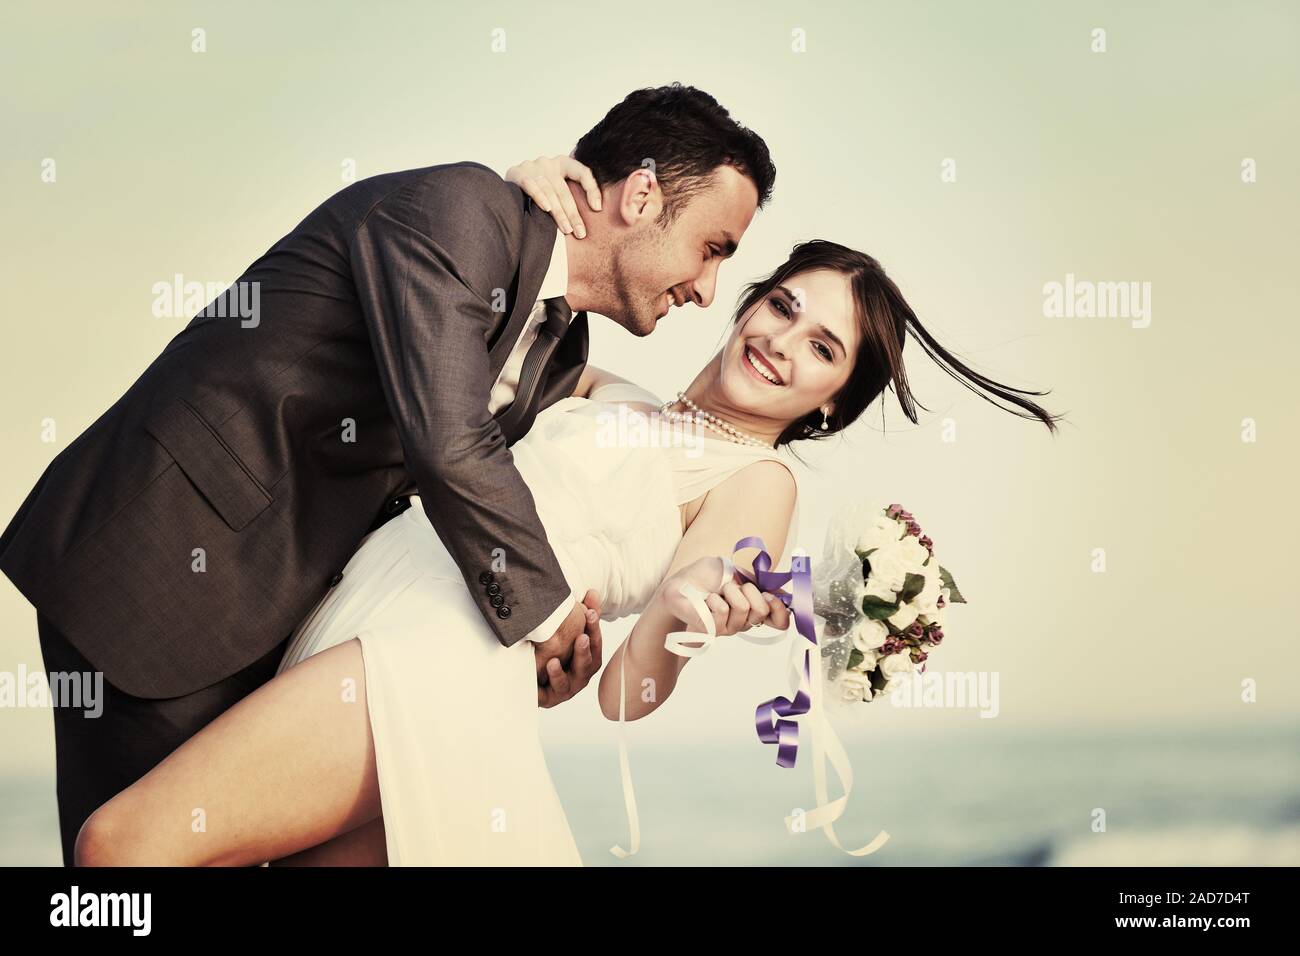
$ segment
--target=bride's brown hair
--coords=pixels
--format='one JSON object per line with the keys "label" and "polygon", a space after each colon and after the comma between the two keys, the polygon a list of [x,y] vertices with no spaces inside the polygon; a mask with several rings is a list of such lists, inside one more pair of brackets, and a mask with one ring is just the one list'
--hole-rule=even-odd
{"label": "bride's brown hair", "polygon": [[[826,438],[843,430],[860,416],[891,383],[907,419],[917,424],[916,406],[930,410],[916,400],[908,386],[902,351],[908,329],[931,358],[948,374],[985,400],[1022,418],[1040,420],[1054,433],[1059,418],[1025,397],[1050,394],[1002,385],[967,367],[935,340],[920,322],[896,286],[875,258],[831,241],[813,240],[796,245],[786,261],[768,276],[744,287],[734,318],[737,322],[751,307],[796,275],[819,269],[833,270],[849,277],[858,325],[861,332],[860,345],[848,381],[833,398],[834,408],[823,431],[820,408],[789,425],[777,439],[778,447],[799,440]],[[995,399],[1002,399],[1018,408],[1007,408]]]}

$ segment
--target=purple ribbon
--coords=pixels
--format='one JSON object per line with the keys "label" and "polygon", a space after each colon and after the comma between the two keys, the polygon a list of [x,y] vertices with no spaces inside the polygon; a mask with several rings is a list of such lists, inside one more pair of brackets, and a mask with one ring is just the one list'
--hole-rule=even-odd
{"label": "purple ribbon", "polygon": [[[758,552],[752,563],[754,572],[752,576],[740,568],[735,569],[741,576],[761,590],[775,595],[792,611],[798,631],[811,645],[805,649],[801,680],[793,698],[777,696],[758,705],[755,715],[756,731],[761,743],[777,745],[776,764],[787,769],[795,767],[798,748],[799,727],[796,718],[809,712],[811,704],[811,654],[817,647],[813,610],[812,583],[808,558],[805,554],[792,556],[790,572],[771,571],[772,560],[760,537],[750,536],[737,541],[732,553],[748,548],[757,548]],[[788,581],[793,587],[793,594],[784,593],[783,587]]]}

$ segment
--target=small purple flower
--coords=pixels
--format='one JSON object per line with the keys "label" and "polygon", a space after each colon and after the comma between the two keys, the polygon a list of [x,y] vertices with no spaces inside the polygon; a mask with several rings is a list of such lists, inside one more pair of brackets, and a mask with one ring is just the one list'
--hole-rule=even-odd
{"label": "small purple flower", "polygon": [[928,535],[920,537],[920,543],[929,551],[933,554],[933,542]]}
{"label": "small purple flower", "polygon": [[915,638],[921,638],[924,633],[924,628],[922,624],[914,621],[904,632],[909,636]]}

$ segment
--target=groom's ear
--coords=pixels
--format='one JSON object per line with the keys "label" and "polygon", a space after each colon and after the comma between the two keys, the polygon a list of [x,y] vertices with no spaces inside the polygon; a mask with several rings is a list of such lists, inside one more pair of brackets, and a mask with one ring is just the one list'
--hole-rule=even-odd
{"label": "groom's ear", "polygon": [[624,224],[633,226],[656,219],[663,209],[663,196],[653,167],[644,166],[629,174],[623,181],[619,190],[617,212]]}

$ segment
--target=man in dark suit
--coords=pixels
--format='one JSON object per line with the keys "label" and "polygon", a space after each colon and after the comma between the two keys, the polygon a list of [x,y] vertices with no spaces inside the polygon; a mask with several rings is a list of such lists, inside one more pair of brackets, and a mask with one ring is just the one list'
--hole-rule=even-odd
{"label": "man in dark suit", "polygon": [[552,218],[485,166],[462,163],[381,175],[355,183],[330,198],[250,266],[229,290],[190,322],[124,395],[51,463],[0,538],[0,568],[35,606],[46,671],[103,673],[106,697],[100,717],[56,706],[57,790],[65,862],[71,863],[77,832],[89,814],[275,672],[289,634],[332,585],[366,533],[404,508],[415,491],[501,643],[534,640],[543,707],[578,693],[599,666],[599,632],[566,582],[507,447],[527,432],[537,412],[573,392],[587,356],[586,309],[609,316],[637,335],[648,334],[672,303],[711,301],[716,271],[771,190],[774,171],[763,140],[736,124],[708,94],[676,85],[632,93],[581,140],[574,156],[594,169],[604,201],[584,242],[558,232]]}

